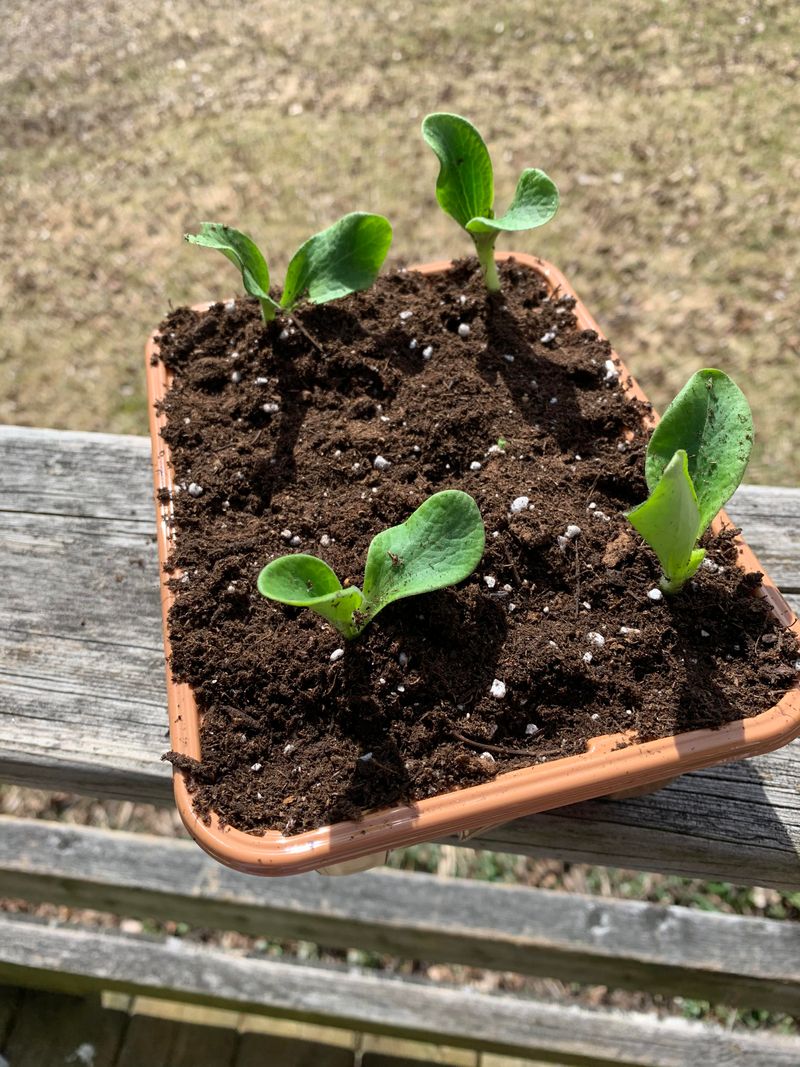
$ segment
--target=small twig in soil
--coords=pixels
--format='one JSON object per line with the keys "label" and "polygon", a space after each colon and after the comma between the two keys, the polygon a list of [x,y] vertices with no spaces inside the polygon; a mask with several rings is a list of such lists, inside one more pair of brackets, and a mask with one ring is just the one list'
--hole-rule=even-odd
{"label": "small twig in soil", "polygon": [[291,319],[292,323],[299,331],[320,353],[324,354],[324,350],[320,344],[310,333],[304,326],[296,316]]}
{"label": "small twig in soil", "polygon": [[519,590],[521,592],[523,591],[522,582],[520,575],[516,566],[512,555],[507,544],[504,544],[504,551],[509,565],[511,569]]}
{"label": "small twig in soil", "polygon": [[470,739],[466,737],[458,732],[453,730],[451,734],[454,738],[469,746],[478,750],[510,756],[530,756],[534,757],[557,754],[561,749],[553,748],[536,750],[520,749],[514,749],[495,745]]}
{"label": "small twig in soil", "polygon": [[600,474],[598,473],[593,482],[591,486],[587,495],[587,504],[591,503],[594,491],[600,478]]}
{"label": "small twig in soil", "polygon": [[575,564],[576,580],[575,603],[576,618],[579,617],[580,611],[580,592],[581,588],[580,583],[580,573],[579,550],[577,540],[573,541],[575,549]]}

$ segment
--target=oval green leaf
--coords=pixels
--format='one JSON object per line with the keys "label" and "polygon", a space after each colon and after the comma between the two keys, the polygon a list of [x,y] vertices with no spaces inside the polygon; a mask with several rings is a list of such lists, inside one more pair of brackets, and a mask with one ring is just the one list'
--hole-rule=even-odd
{"label": "oval green leaf", "polygon": [[472,496],[457,490],[445,490],[431,496],[420,505],[404,523],[379,533],[369,547],[364,583],[364,624],[388,604],[402,598],[432,591],[462,581],[475,569],[483,554],[485,542],[485,529],[478,507]]}
{"label": "oval green leaf", "polygon": [[185,234],[185,240],[190,243],[219,250],[240,269],[245,290],[248,294],[258,298],[261,302],[265,320],[272,318],[278,305],[269,295],[270,278],[267,263],[263,255],[251,238],[236,229],[218,223],[202,222],[199,234]]}
{"label": "oval green leaf", "polygon": [[531,168],[523,171],[519,179],[511,205],[500,218],[480,217],[471,218],[466,227],[471,234],[495,233],[501,231],[518,231],[532,229],[543,225],[551,220],[557,212],[559,205],[559,194],[555,183],[541,170]]}
{"label": "oval green leaf", "polygon": [[687,452],[678,450],[667,465],[659,481],[646,502],[626,514],[627,518],[653,550],[658,558],[664,575],[662,587],[665,591],[676,592],[696,571],[705,556],[705,550],[694,548],[700,532],[700,513],[698,502],[689,472]]}
{"label": "oval green leaf", "polygon": [[436,184],[436,197],[442,209],[466,229],[469,222],[477,216],[491,216],[494,198],[493,171],[488,150],[480,134],[469,121],[458,115],[446,113],[434,113],[427,116],[422,123],[422,135],[439,160],[440,169]]}
{"label": "oval green leaf", "polygon": [[683,449],[688,455],[688,472],[696,492],[700,518],[699,537],[742,482],[752,448],[754,432],[751,410],[742,390],[723,372],[716,369],[703,369],[693,375],[671,403],[651,436],[647,451],[645,471],[648,488],[653,491],[677,450]]}
{"label": "oval green leaf", "polygon": [[326,229],[312,236],[296,252],[288,267],[281,303],[282,307],[292,309],[305,295],[313,303],[324,303],[367,288],[373,284],[387,255],[392,239],[391,224],[381,215],[356,212],[344,216]]}
{"label": "oval green leaf", "polygon": [[292,606],[309,608],[325,618],[346,637],[353,638],[359,631],[353,620],[354,612],[359,610],[363,598],[360,590],[356,587],[343,588],[335,573],[325,562],[314,556],[299,553],[280,557],[263,568],[258,577],[257,586],[260,593],[267,598]]}

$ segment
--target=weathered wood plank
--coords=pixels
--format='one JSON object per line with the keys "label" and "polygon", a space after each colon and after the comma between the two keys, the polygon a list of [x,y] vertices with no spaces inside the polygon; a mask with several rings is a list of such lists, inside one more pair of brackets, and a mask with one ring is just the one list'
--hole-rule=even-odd
{"label": "weathered wood plank", "polygon": [[2,1052],[11,1067],[62,1067],[66,1064],[90,1064],[94,1067],[116,1067],[117,1057],[128,1023],[127,1013],[102,1008],[97,997],[55,996],[30,989],[25,993],[16,1013],[13,1028]]}
{"label": "weathered wood plank", "polygon": [[157,1018],[142,1014],[134,1014],[130,1019],[123,1044],[114,1067],[219,1067],[234,1067],[239,1043],[239,1035],[235,1030],[183,1022],[175,1019]]}
{"label": "weathered wood plank", "polygon": [[609,1064],[642,1067],[685,1067],[687,1062],[703,1063],[705,1067],[729,1067],[734,1064],[769,1067],[795,1067],[800,1060],[800,1039],[730,1032],[718,1027],[633,1013],[601,1012],[441,986],[264,959],[242,958],[180,942],[167,944],[103,932],[51,927],[25,920],[0,917],[0,980],[22,985],[79,990],[106,988],[266,1012],[293,1018],[332,1023],[360,1031],[388,1033],[513,1054],[524,1053],[574,1064]]}
{"label": "weathered wood plank", "polygon": [[[242,1035],[234,1067],[267,1067],[272,1064],[282,1067],[353,1067],[355,1062],[354,1053],[346,1048],[327,1045],[316,1042],[263,1034],[249,1033]],[[425,1067],[418,1063],[416,1067]]]}
{"label": "weathered wood plank", "polygon": [[527,1058],[523,1059],[490,1053],[482,1053],[479,1060],[478,1067],[541,1067],[544,1061],[538,1060],[533,1061]]}
{"label": "weathered wood plank", "polygon": [[151,528],[154,523],[149,437],[76,432],[0,425],[1,486],[0,510],[32,514],[133,520]]}
{"label": "weathered wood plank", "polygon": [[15,1016],[23,995],[22,991],[12,987],[0,986],[0,1053],[4,1048]]}
{"label": "weathered wood plank", "polygon": [[[0,427],[0,610],[0,778],[20,784],[116,798],[171,803],[170,771],[161,761],[166,729],[156,560],[146,439]],[[690,775],[652,797],[622,802],[599,801],[520,821],[478,836],[472,843],[480,847],[759,884],[794,888],[800,885],[800,742],[785,751],[724,768]],[[800,511],[800,491],[742,488],[731,509],[732,517],[750,526],[751,542],[765,564],[771,564],[770,545],[776,545],[776,575],[789,589],[800,589],[800,551],[786,532]]]}
{"label": "weathered wood plank", "polygon": [[[479,1053],[468,1049],[411,1041],[393,1036],[370,1034],[363,1034],[360,1040],[360,1048],[362,1056],[361,1067],[373,1061],[368,1057],[386,1056],[412,1063],[416,1067],[428,1067],[428,1065],[443,1065],[443,1067],[479,1067]],[[537,1067],[528,1060],[525,1067]]]}
{"label": "weathered wood plank", "polygon": [[800,489],[745,485],[740,488],[726,509],[733,522],[741,527],[747,540],[774,581],[785,592],[800,592]]}
{"label": "weathered wood plank", "polygon": [[389,1053],[376,1053],[368,1052],[363,1055],[361,1062],[360,1067],[436,1067],[434,1061],[424,1060],[402,1056],[396,1056]]}
{"label": "weathered wood plank", "polygon": [[473,847],[543,857],[554,855],[554,842],[558,842],[557,855],[566,861],[619,865],[677,875],[719,878],[739,884],[762,885],[793,890],[800,886],[800,742],[796,741],[775,753],[683,776],[657,793],[627,801],[600,800],[532,816],[474,835],[469,842]]}
{"label": "weathered wood plank", "polygon": [[364,1036],[340,1027],[328,1025],[315,1025],[290,1019],[249,1013],[240,1015],[237,1028],[241,1034],[259,1034],[270,1038],[281,1037],[290,1040],[309,1040],[321,1045],[347,1049],[355,1056],[355,1052],[364,1040]]}
{"label": "weathered wood plank", "polygon": [[[127,799],[132,784],[142,800],[169,800],[171,793],[171,771],[158,760],[165,747],[166,725],[157,561],[147,439],[0,428],[0,580],[5,594],[0,599],[0,777],[7,781]],[[130,775],[132,780],[121,790],[117,780]]]}
{"label": "weathered wood plank", "polygon": [[406,957],[703,999],[792,1013],[800,1003],[800,926],[761,919],[702,912],[690,909],[389,871],[355,875],[343,880],[310,875],[284,880],[250,878],[221,867],[188,842],[0,816],[0,895],[192,924],[287,940],[309,940],[331,947],[356,948]]}

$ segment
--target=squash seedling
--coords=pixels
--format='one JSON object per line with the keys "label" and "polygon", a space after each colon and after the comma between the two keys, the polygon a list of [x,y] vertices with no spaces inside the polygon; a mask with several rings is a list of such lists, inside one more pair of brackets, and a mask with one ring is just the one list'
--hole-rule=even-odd
{"label": "squash seedling", "polygon": [[436,185],[436,197],[442,209],[464,228],[473,239],[487,288],[495,293],[501,289],[494,257],[494,248],[499,232],[527,230],[542,226],[555,216],[559,204],[559,193],[553,181],[540,169],[525,169],[519,178],[511,205],[504,214],[496,219],[493,208],[494,196],[493,169],[488,150],[479,132],[468,120],[455,114],[434,113],[427,116],[422,123],[422,135],[439,159],[440,169]]}
{"label": "squash seedling", "polygon": [[392,238],[391,224],[381,215],[356,212],[345,215],[326,229],[312,236],[296,251],[289,264],[280,302],[276,302],[269,294],[270,276],[266,259],[252,239],[237,230],[219,223],[202,222],[199,234],[186,234],[185,239],[190,243],[219,250],[241,270],[245,291],[259,300],[265,324],[271,321],[282,311],[289,312],[306,296],[313,303],[324,303],[369,287],[377,276],[388,252]]}
{"label": "squash seedling", "polygon": [[394,601],[456,584],[471,574],[482,557],[485,541],[485,530],[478,506],[471,496],[458,490],[445,490],[432,495],[421,504],[405,522],[377,534],[368,548],[363,590],[353,586],[343,587],[333,570],[319,558],[303,554],[282,556],[268,564],[259,575],[257,584],[260,593],[270,599],[292,606],[309,608],[324,617],[347,639],[355,638],[382,609]]}
{"label": "squash seedling", "polygon": [[754,431],[750,407],[742,391],[723,371],[704,368],[693,375],[671,403],[651,436],[646,453],[645,475],[650,495],[646,502],[627,513],[627,518],[657,555],[662,568],[661,590],[674,594],[694,575],[705,556],[705,550],[695,546],[716,515],[733,494],[741,482],[751,453]]}

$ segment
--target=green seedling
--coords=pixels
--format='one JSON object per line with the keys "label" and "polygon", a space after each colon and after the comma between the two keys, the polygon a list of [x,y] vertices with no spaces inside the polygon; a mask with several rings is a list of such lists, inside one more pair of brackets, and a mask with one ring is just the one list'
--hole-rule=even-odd
{"label": "green seedling", "polygon": [[491,291],[500,291],[500,284],[494,256],[494,246],[500,232],[532,229],[547,223],[556,214],[559,203],[559,192],[552,180],[540,169],[525,169],[520,176],[512,202],[506,212],[497,219],[494,213],[494,184],[492,163],[486,146],[480,134],[468,120],[455,114],[435,113],[427,116],[422,123],[422,135],[439,159],[440,169],[436,185],[436,196],[441,208],[472,236],[487,288]]}
{"label": "green seedling", "polygon": [[290,312],[304,296],[314,303],[324,303],[369,287],[377,277],[391,244],[392,228],[388,221],[381,215],[356,212],[344,216],[326,229],[312,236],[296,251],[289,264],[280,302],[276,301],[269,295],[270,277],[266,259],[252,239],[237,230],[218,223],[202,222],[199,234],[186,234],[185,239],[190,243],[219,250],[240,269],[245,291],[259,300],[264,321],[270,323],[281,311]]}
{"label": "green seedling", "polygon": [[428,592],[458,583],[471,574],[482,557],[485,541],[484,525],[477,505],[471,496],[458,490],[445,490],[431,496],[420,505],[404,523],[381,532],[371,542],[367,556],[363,591],[354,586],[343,587],[333,570],[322,560],[310,555],[298,554],[279,557],[261,571],[257,584],[260,593],[270,599],[292,606],[309,608],[325,618],[348,639],[355,638],[384,607],[399,599]]}
{"label": "green seedling", "polygon": [[645,475],[650,495],[646,502],[627,513],[627,517],[658,557],[663,573],[660,585],[664,592],[675,593],[694,575],[705,556],[705,551],[696,545],[713,519],[733,494],[743,478],[752,448],[754,432],[750,407],[742,391],[724,372],[714,369],[703,369],[692,376],[670,405],[651,436],[646,453]]}

